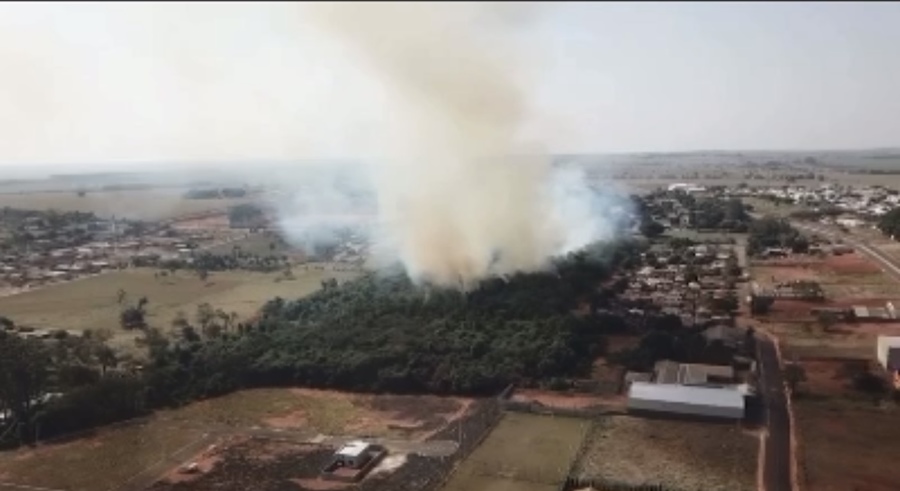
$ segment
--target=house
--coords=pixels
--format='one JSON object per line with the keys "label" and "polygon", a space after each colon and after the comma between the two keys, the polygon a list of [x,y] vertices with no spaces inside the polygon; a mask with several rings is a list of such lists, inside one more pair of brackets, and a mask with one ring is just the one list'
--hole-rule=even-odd
{"label": "house", "polygon": [[727,388],[677,385],[671,384],[658,384],[636,381],[629,386],[627,407],[630,412],[646,412],[706,418],[716,418],[738,420],[744,418],[745,408],[745,401],[743,393],[735,388]]}

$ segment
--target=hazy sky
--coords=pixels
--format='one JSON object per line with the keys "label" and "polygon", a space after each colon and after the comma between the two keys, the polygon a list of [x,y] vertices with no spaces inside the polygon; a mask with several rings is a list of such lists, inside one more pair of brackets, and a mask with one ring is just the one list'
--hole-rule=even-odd
{"label": "hazy sky", "polygon": [[[277,158],[354,155],[354,147],[389,109],[376,76],[333,40],[310,26],[301,5],[280,3],[225,4],[132,4],[1,3],[0,12],[0,166],[18,163]],[[773,149],[852,148],[900,146],[900,3],[792,3],[654,4],[644,2],[547,5],[522,21],[513,32],[531,109],[521,131],[537,136],[556,152],[674,151],[702,149]]]}

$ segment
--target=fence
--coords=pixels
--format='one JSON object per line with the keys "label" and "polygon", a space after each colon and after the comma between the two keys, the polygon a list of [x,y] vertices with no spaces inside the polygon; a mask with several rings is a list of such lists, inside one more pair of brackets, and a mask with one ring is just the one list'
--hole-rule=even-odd
{"label": "fence", "polygon": [[570,477],[566,481],[561,491],[575,491],[586,488],[591,488],[598,491],[696,491],[672,487],[660,484],[641,484],[637,485],[615,481],[604,479],[596,479],[574,478]]}

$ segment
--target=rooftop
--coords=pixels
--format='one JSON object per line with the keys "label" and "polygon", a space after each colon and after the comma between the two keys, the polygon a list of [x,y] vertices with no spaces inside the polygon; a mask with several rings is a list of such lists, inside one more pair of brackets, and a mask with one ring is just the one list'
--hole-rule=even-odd
{"label": "rooftop", "polygon": [[688,386],[651,383],[636,381],[631,384],[629,391],[629,398],[634,399],[650,400],[691,405],[702,405],[737,408],[744,409],[744,398],[741,391],[731,388],[713,388],[697,386]]}
{"label": "rooftop", "polygon": [[354,440],[346,443],[339,448],[336,454],[347,457],[357,457],[361,455],[369,448],[370,444],[364,441],[358,440]]}

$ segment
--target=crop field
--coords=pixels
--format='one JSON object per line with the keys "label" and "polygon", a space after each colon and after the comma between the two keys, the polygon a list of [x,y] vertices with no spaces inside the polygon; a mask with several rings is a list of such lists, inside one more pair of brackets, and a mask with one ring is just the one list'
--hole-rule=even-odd
{"label": "crop field", "polygon": [[588,420],[517,413],[507,413],[486,439],[459,467],[445,486],[442,491],[554,491],[565,480],[569,466],[591,424]]}
{"label": "crop field", "polygon": [[[265,302],[277,296],[285,298],[298,298],[320,289],[322,279],[335,278],[341,281],[354,277],[355,273],[330,270],[304,270],[300,268],[294,272],[295,280],[284,280],[278,272],[270,274],[244,271],[214,272],[203,282],[194,274],[184,271],[164,277],[155,277],[157,270],[140,268],[113,272],[0,298],[0,313],[23,325],[41,328],[79,329],[105,329],[122,332],[119,326],[119,315],[124,305],[135,303],[142,297],[148,297],[146,320],[150,326],[167,328],[180,310],[190,317],[194,315],[198,305],[205,302],[228,313],[235,312],[240,319],[253,316]],[[126,295],[122,305],[118,304],[117,291],[124,290]]]}
{"label": "crop field", "polygon": [[603,479],[610,483],[620,483],[630,485],[661,484],[680,489],[701,489],[709,491],[756,491],[758,439],[737,425],[635,418],[628,416],[604,417],[591,434],[591,440],[574,473],[586,479]]}
{"label": "crop field", "polygon": [[81,198],[74,192],[0,193],[0,207],[6,206],[25,209],[93,212],[102,217],[113,216],[131,219],[158,220],[212,210],[225,210],[230,206],[254,200],[249,198],[206,200],[188,199],[183,198],[184,189],[154,189],[148,190],[89,192]]}
{"label": "crop field", "polygon": [[[375,396],[297,389],[261,389],[245,391],[196,403],[176,410],[162,411],[141,421],[102,429],[69,441],[41,445],[36,448],[0,453],[0,484],[0,490],[48,488],[72,491],[111,491],[146,488],[165,474],[215,444],[220,447],[225,441],[260,435],[261,439],[276,436],[303,444],[321,434],[340,435],[360,434],[419,440],[462,415],[470,402],[464,399],[423,396]],[[414,432],[396,429],[395,425],[419,428]]]}

